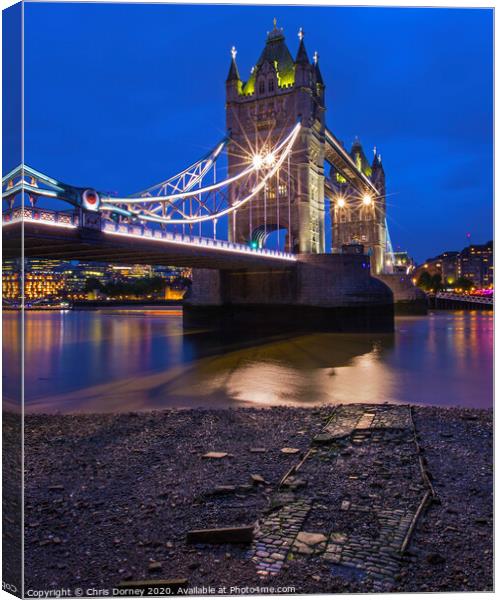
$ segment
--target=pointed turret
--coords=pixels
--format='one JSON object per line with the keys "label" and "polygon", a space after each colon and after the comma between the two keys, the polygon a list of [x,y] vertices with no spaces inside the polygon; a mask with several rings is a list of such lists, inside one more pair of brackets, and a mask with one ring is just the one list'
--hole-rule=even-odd
{"label": "pointed turret", "polygon": [[317,52],[316,53],[315,51],[313,61],[314,59],[314,66],[316,79],[316,83],[324,87],[324,83],[319,66],[319,56]]}
{"label": "pointed turret", "polygon": [[295,61],[295,85],[299,87],[309,87],[312,78],[313,68],[309,60],[304,42],[304,33],[301,27],[298,32],[299,42],[299,46]]}
{"label": "pointed turret", "polygon": [[302,28],[300,28],[298,35],[300,41],[299,46],[296,57],[295,62],[296,65],[309,65],[310,63],[305,46],[304,41],[304,33]]}
{"label": "pointed turret", "polygon": [[231,62],[230,67],[226,81],[226,96],[229,101],[236,99],[242,90],[242,84],[236,62],[236,55],[237,53],[234,45],[231,50]]}
{"label": "pointed turret", "polygon": [[374,154],[374,155],[372,163],[372,169],[373,171],[377,170],[381,170],[383,171],[382,159],[381,154],[377,154],[377,150],[376,145],[373,150]]}
{"label": "pointed turret", "polygon": [[371,170],[372,170],[371,179],[374,184],[379,192],[380,196],[385,196],[385,174],[382,163],[382,159],[381,154],[377,153],[377,149],[375,146],[373,150],[374,156],[372,163]]}
{"label": "pointed turret", "polygon": [[231,57],[232,55],[231,62],[229,72],[226,81],[227,83],[236,81],[240,81],[240,77],[236,62],[236,56],[237,52],[234,45],[231,50]]}
{"label": "pointed turret", "polygon": [[366,157],[361,143],[358,136],[356,136],[352,145],[351,149],[350,154],[357,167],[359,171],[363,172],[366,176],[370,176],[372,170],[368,161]]}

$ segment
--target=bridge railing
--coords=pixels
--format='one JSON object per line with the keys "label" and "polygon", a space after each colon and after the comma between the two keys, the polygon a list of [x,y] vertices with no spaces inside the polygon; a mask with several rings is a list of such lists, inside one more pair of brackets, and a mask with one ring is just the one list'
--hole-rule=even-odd
{"label": "bridge railing", "polygon": [[472,294],[458,294],[447,292],[439,292],[435,294],[436,299],[447,300],[451,300],[461,302],[473,303],[493,305],[494,304],[494,300],[492,296],[484,296]]}
{"label": "bridge railing", "polygon": [[129,237],[136,237],[181,244],[204,248],[211,248],[218,249],[251,255],[256,255],[286,260],[295,261],[296,257],[292,254],[272,249],[258,248],[256,249],[244,244],[240,244],[229,241],[200,236],[182,234],[158,229],[153,229],[143,225],[119,223],[110,223],[109,221],[103,223],[102,230],[107,233]]}
{"label": "bridge railing", "polygon": [[32,222],[49,225],[73,228],[78,227],[80,223],[80,218],[79,211],[69,210],[71,211],[57,211],[41,208],[24,206],[11,209],[7,209],[2,212],[2,224],[6,225],[23,221],[28,222]]}

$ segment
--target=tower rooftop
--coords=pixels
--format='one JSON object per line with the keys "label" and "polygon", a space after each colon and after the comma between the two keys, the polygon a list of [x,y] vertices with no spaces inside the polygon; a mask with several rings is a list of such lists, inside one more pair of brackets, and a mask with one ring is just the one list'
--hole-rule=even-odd
{"label": "tower rooftop", "polygon": [[274,29],[267,33],[266,44],[255,66],[249,79],[243,89],[244,93],[252,93],[255,85],[255,79],[259,70],[266,62],[273,66],[277,72],[279,85],[282,87],[289,85],[293,85],[295,78],[295,63],[291,54],[286,44],[283,29],[277,27],[276,18],[274,21]]}

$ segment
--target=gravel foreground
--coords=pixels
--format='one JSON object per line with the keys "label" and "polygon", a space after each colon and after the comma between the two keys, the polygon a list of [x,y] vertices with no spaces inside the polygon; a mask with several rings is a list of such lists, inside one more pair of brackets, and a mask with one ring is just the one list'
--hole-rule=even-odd
{"label": "gravel foreground", "polygon": [[[276,507],[280,480],[311,448],[311,439],[323,430],[335,407],[309,409],[291,408],[163,411],[114,415],[27,415],[25,421],[25,512],[26,590],[81,589],[111,589],[124,581],[186,579],[192,593],[313,593],[391,591],[488,591],[493,589],[492,529],[493,525],[492,411],[416,407],[412,410],[416,437],[436,498],[421,515],[398,568],[381,586],[364,569],[333,564],[315,551],[294,554],[273,577],[260,579],[248,545],[195,545],[185,543],[188,530],[249,525],[268,517]],[[369,541],[380,535],[380,526],[370,513],[344,509],[344,504],[381,503],[389,511],[398,506],[415,512],[422,487],[411,439],[390,441],[356,440],[336,453],[334,463],[322,449],[305,469],[307,485],[299,489],[300,499],[316,505],[301,527],[310,532],[342,531]],[[208,452],[228,453],[221,458],[202,458]],[[295,453],[282,452],[283,448],[297,449]]]}

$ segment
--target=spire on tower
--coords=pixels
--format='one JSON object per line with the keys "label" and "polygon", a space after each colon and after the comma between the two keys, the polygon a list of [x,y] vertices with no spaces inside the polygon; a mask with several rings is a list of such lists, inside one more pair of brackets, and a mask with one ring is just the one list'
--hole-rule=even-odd
{"label": "spire on tower", "polygon": [[237,51],[234,45],[231,49],[231,63],[229,71],[226,82],[240,81],[240,78],[236,62],[236,57]]}
{"label": "spire on tower", "polygon": [[299,40],[300,40],[298,49],[295,61],[295,64],[305,64],[309,65],[309,59],[305,48],[304,39],[304,33],[302,28],[300,28],[298,34]]}
{"label": "spire on tower", "polygon": [[373,151],[374,154],[372,164],[372,168],[380,168],[382,165],[382,158],[380,153],[378,153],[377,148],[378,147],[374,146]]}
{"label": "spire on tower", "polygon": [[324,82],[321,73],[319,66],[319,55],[317,51],[315,51],[313,59],[314,61],[314,65],[316,77],[316,80],[317,84],[324,86]]}

